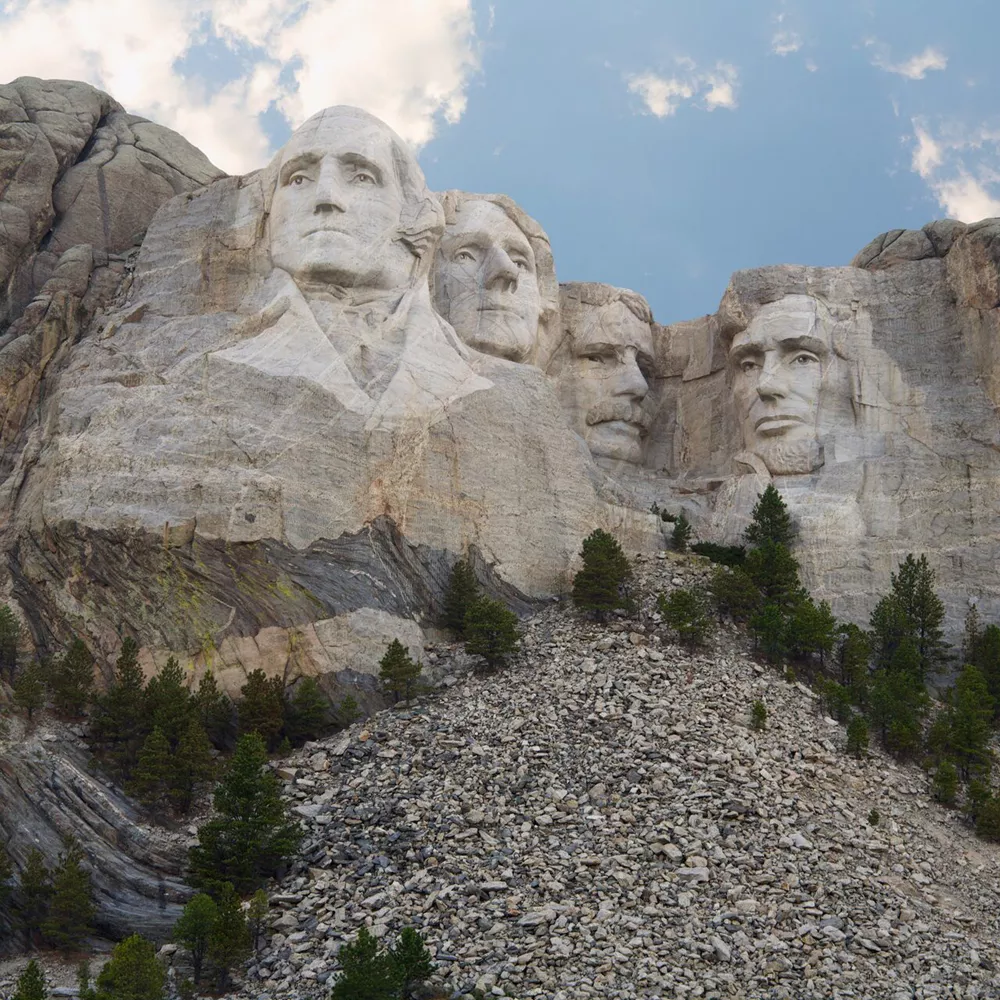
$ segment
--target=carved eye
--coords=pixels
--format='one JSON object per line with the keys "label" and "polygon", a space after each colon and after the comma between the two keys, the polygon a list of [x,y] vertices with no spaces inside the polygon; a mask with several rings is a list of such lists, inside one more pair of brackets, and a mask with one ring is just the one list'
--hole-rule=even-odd
{"label": "carved eye", "polygon": [[759,367],[756,361],[749,359],[745,359],[740,364],[741,371],[745,373],[750,373]]}
{"label": "carved eye", "polygon": [[290,178],[289,183],[296,186],[301,186],[307,179],[306,175],[300,173],[296,173]]}
{"label": "carved eye", "polygon": [[586,360],[591,362],[602,363],[602,365],[605,360],[605,356],[598,354],[587,354],[582,356]]}
{"label": "carved eye", "polygon": [[454,261],[475,262],[475,257],[472,252],[466,249],[460,249],[454,256]]}
{"label": "carved eye", "polygon": [[353,182],[359,184],[370,184],[375,185],[377,182],[373,174],[366,171],[358,171],[353,178]]}
{"label": "carved eye", "polygon": [[519,270],[528,270],[528,262],[520,258],[516,258],[512,261]]}
{"label": "carved eye", "polygon": [[810,353],[804,352],[797,355],[793,358],[793,364],[798,365],[807,365],[809,364],[818,363],[818,358]]}

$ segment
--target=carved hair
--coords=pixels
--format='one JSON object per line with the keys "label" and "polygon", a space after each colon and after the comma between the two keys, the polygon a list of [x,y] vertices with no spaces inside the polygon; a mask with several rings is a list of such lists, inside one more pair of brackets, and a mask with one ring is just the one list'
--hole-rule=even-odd
{"label": "carved hair", "polygon": [[571,282],[560,285],[564,315],[581,306],[587,306],[601,308],[621,301],[637,319],[649,326],[653,321],[652,312],[645,298],[632,290],[620,288],[605,284],[592,282]]}

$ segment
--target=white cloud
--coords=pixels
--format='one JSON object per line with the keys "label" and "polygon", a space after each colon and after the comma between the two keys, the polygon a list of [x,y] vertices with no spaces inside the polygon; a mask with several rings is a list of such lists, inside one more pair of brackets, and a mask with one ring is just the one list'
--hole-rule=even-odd
{"label": "white cloud", "polygon": [[[0,1],[0,63],[5,81],[21,75],[81,79],[103,88],[131,111],[178,130],[225,170],[244,171],[264,165],[271,150],[258,116],[274,105],[293,127],[317,110],[335,103],[359,104],[383,119],[411,143],[420,146],[433,136],[437,114],[454,123],[464,114],[466,81],[478,65],[470,0],[251,0],[29,0]],[[237,79],[219,82],[182,75],[176,65],[213,34],[241,58],[249,51],[249,60]]]}
{"label": "white cloud", "polygon": [[893,62],[889,59],[888,48],[870,37],[864,40],[865,47],[874,47],[878,50],[872,61],[873,65],[885,71],[899,75],[911,80],[922,80],[928,71],[944,71],[948,66],[948,57],[938,50],[929,46],[922,52],[902,62]]}
{"label": "white cloud", "polygon": [[709,111],[719,108],[734,109],[738,106],[737,97],[739,82],[738,68],[730,64],[719,61],[713,69],[699,72],[696,63],[688,57],[681,57],[676,60],[678,73],[671,76],[663,76],[650,72],[630,75],[627,79],[629,92],[636,94],[644,101],[647,112],[661,118],[673,115],[684,101],[702,100],[700,106]]}
{"label": "white cloud", "polygon": [[954,121],[942,121],[936,136],[924,119],[913,119],[913,146],[911,169],[922,178],[945,215],[967,223],[1000,216],[1000,131],[983,125],[971,130]]}
{"label": "white cloud", "polygon": [[800,37],[796,32],[788,31],[779,31],[773,36],[771,44],[771,52],[776,55],[785,56],[796,52],[800,50],[802,46],[802,42]]}

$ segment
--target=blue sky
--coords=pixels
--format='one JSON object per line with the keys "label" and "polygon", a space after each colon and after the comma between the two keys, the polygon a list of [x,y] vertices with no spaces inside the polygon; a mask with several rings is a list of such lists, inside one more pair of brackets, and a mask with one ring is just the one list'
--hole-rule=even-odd
{"label": "blue sky", "polygon": [[550,235],[561,280],[601,280],[643,292],[661,323],[713,312],[732,270],[774,263],[843,264],[874,235],[889,228],[916,227],[947,214],[968,221],[1000,213],[1000,87],[996,40],[1000,35],[1000,5],[986,0],[838,0],[834,2],[619,0],[613,4],[574,0],[156,0],[7,0],[0,0],[0,65],[4,75],[75,76],[104,87],[131,110],[179,129],[231,172],[258,166],[302,118],[328,103],[359,103],[385,118],[417,147],[431,187],[506,192],[538,219]]}

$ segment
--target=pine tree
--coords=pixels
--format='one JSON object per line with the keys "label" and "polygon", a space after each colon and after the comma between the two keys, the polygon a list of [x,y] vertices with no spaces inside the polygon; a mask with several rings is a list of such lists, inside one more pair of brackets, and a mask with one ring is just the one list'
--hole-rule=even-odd
{"label": "pine tree", "polygon": [[392,694],[397,702],[402,696],[408,704],[422,671],[422,665],[412,660],[407,650],[397,639],[393,639],[380,662],[379,680],[383,691]]}
{"label": "pine tree", "polygon": [[847,752],[860,759],[866,755],[869,745],[869,731],[867,719],[862,714],[855,714],[847,725]]}
{"label": "pine tree", "polygon": [[839,627],[840,644],[838,650],[838,659],[840,667],[841,683],[849,689],[855,702],[863,704],[866,696],[871,654],[871,645],[867,634],[855,624],[847,623]]}
{"label": "pine tree", "polygon": [[766,543],[789,546],[793,537],[793,529],[787,508],[779,492],[773,485],[769,484],[762,494],[758,494],[758,501],[752,511],[752,519],[744,533],[745,540],[752,546],[760,546]]}
{"label": "pine tree", "polygon": [[266,928],[266,920],[269,909],[269,901],[265,889],[258,889],[252,896],[247,913],[247,924],[250,936],[251,947],[256,954],[263,940]]}
{"label": "pine tree", "polygon": [[899,755],[911,754],[919,750],[922,733],[922,719],[928,708],[927,694],[919,675],[920,659],[914,645],[907,638],[898,649],[889,668],[876,671],[872,679],[869,696],[869,711],[873,724],[878,728],[883,744],[891,751]]}
{"label": "pine tree", "polygon": [[157,958],[154,944],[138,934],[133,934],[115,946],[108,961],[98,974],[95,985],[94,1000],[163,1000],[166,977],[165,970]]}
{"label": "pine tree", "polygon": [[17,669],[19,648],[23,638],[24,629],[20,621],[7,603],[0,607],[0,679],[5,679],[9,682],[13,680]]}
{"label": "pine tree", "polygon": [[982,630],[977,603],[971,603],[965,617],[962,651],[962,663],[967,664],[980,665],[976,662],[978,649],[982,636]]}
{"label": "pine tree", "polygon": [[817,606],[809,596],[803,596],[795,605],[789,617],[787,628],[787,640],[793,655],[804,659],[818,653],[821,669],[825,664],[825,657],[833,648],[837,623],[832,613],[829,603],[824,600]]}
{"label": "pine tree", "polygon": [[211,780],[215,769],[210,741],[196,714],[189,719],[187,728],[181,737],[173,762],[173,768],[169,778],[169,795],[175,806],[183,816],[190,811],[197,788]]}
{"label": "pine tree", "polygon": [[146,706],[148,717],[154,727],[159,727],[169,744],[171,750],[176,750],[182,735],[186,731],[189,719],[194,709],[191,696],[186,686],[184,672],[176,658],[171,655],[165,664],[149,682],[146,689]]}
{"label": "pine tree", "polygon": [[944,606],[934,589],[935,575],[924,554],[916,560],[910,553],[899,566],[899,572],[891,576],[892,592],[900,603],[910,626],[925,672],[944,660],[947,646],[943,639]]}
{"label": "pine tree", "polygon": [[11,1000],[46,1000],[49,996],[43,972],[36,960],[32,959],[18,978],[15,985],[15,992]]}
{"label": "pine tree", "polygon": [[470,608],[466,616],[465,631],[465,649],[468,654],[482,657],[490,669],[495,669],[503,665],[508,657],[517,651],[520,641],[517,616],[502,603],[484,596]]}
{"label": "pine tree", "polygon": [[775,605],[784,612],[791,611],[803,593],[798,574],[798,564],[785,544],[766,540],[748,552],[744,568],[747,574],[763,596],[765,602]]}
{"label": "pine tree", "polygon": [[994,706],[984,676],[975,666],[967,665],[958,677],[950,697],[949,724],[949,745],[962,778],[966,782],[973,776],[982,776],[989,773],[992,757],[990,748],[992,719]]}
{"label": "pine tree", "polygon": [[264,769],[267,759],[266,748],[259,734],[249,733],[239,738],[227,770],[216,787],[214,799],[217,815],[198,829],[199,842],[190,852],[192,884],[203,887],[229,880],[239,892],[249,892],[259,887],[266,878],[273,876],[297,849],[302,836],[300,826],[288,818],[276,777]]}
{"label": "pine tree", "polygon": [[315,677],[303,677],[298,682],[287,704],[285,727],[286,734],[293,745],[300,745],[307,740],[316,739],[323,731],[327,723],[331,703],[323,694]]}
{"label": "pine tree", "polygon": [[14,688],[14,701],[20,709],[26,712],[29,722],[32,720],[35,711],[44,707],[45,701],[45,688],[38,665],[31,664],[23,669],[17,678]]}
{"label": "pine tree", "polygon": [[452,569],[444,600],[442,620],[445,627],[449,629],[459,638],[464,637],[464,623],[467,610],[481,595],[479,584],[468,561],[463,559],[457,561]]}
{"label": "pine tree", "polygon": [[268,678],[262,669],[258,668],[248,674],[246,683],[241,687],[241,699],[238,705],[239,734],[257,733],[262,737],[268,750],[272,750],[279,744],[284,723],[284,686],[281,677]]}
{"label": "pine tree", "polygon": [[869,622],[873,657],[876,668],[888,668],[896,652],[904,640],[912,639],[912,626],[899,599],[893,593],[880,598],[873,610]]}
{"label": "pine tree", "polygon": [[750,618],[749,627],[757,646],[771,663],[780,663],[787,652],[786,636],[786,621],[780,607],[773,603],[767,603]]}
{"label": "pine tree", "polygon": [[958,790],[958,772],[953,761],[945,759],[936,769],[933,780],[933,795],[936,801],[947,806],[955,806]]}
{"label": "pine tree", "polygon": [[173,939],[190,953],[193,970],[193,979],[195,986],[200,983],[205,958],[208,952],[209,941],[219,916],[216,902],[207,893],[198,893],[189,900],[173,929]]}
{"label": "pine tree", "polygon": [[686,588],[675,588],[669,595],[659,594],[657,598],[657,607],[665,623],[677,632],[680,642],[690,648],[704,644],[713,627],[704,595],[697,590]]}
{"label": "pine tree", "polygon": [[348,694],[341,700],[336,709],[336,715],[338,724],[343,727],[349,726],[360,717],[362,713],[357,701],[352,695]]}
{"label": "pine tree", "polygon": [[156,812],[162,812],[167,804],[167,797],[174,772],[174,759],[169,742],[160,727],[156,726],[145,740],[139,753],[137,762],[127,787],[130,794],[136,797],[143,806]]}
{"label": "pine tree", "polygon": [[675,550],[680,553],[686,552],[693,531],[691,523],[682,511],[678,516],[672,531],[672,540]]}
{"label": "pine tree", "polygon": [[64,655],[55,661],[50,672],[49,683],[54,708],[58,713],[71,717],[81,717],[92,697],[94,682],[94,660],[85,644],[78,638],[73,641]]}
{"label": "pine tree", "polygon": [[434,974],[433,961],[422,937],[414,928],[407,926],[402,929],[398,942],[389,952],[389,959],[395,970],[397,981],[403,997],[409,997]]}
{"label": "pine tree", "polygon": [[249,955],[251,948],[250,935],[239,897],[231,884],[227,882],[221,888],[217,904],[217,917],[211,929],[208,940],[208,955],[217,973],[216,989],[219,994],[226,990],[231,971]]}
{"label": "pine tree", "polygon": [[30,947],[40,932],[47,915],[49,902],[52,892],[51,878],[42,853],[36,848],[31,848],[20,876],[18,888],[15,895],[15,910],[18,923],[25,935],[26,944]]}
{"label": "pine tree", "polygon": [[93,920],[95,909],[93,901],[90,874],[83,866],[83,854],[80,845],[72,838],[67,841],[52,879],[52,893],[48,908],[48,913],[42,928],[45,938],[61,951],[77,951],[84,939],[93,932]]}
{"label": "pine tree", "polygon": [[342,970],[332,989],[329,1000],[395,1000],[399,995],[399,977],[397,969],[389,956],[381,949],[377,940],[366,928],[361,927],[355,942],[342,945],[337,957]]}
{"label": "pine tree", "polygon": [[985,677],[989,691],[994,703],[994,721],[1000,720],[1000,626],[990,624],[984,629],[977,645],[973,664],[979,668]]}
{"label": "pine tree", "polygon": [[594,612],[599,620],[603,620],[607,613],[624,605],[622,589],[632,575],[632,570],[627,558],[615,538],[601,529],[596,529],[582,542],[583,567],[574,576],[572,595],[574,603],[581,610]]}
{"label": "pine tree", "polygon": [[720,624],[726,614],[735,622],[746,622],[759,607],[761,602],[761,594],[754,583],[742,568],[728,569],[719,566],[713,573],[708,586],[719,615]]}
{"label": "pine tree", "polygon": [[235,711],[232,701],[219,688],[213,672],[209,669],[201,678],[195,700],[197,710],[200,714],[201,723],[213,745],[220,750],[229,748],[235,732]]}
{"label": "pine tree", "polygon": [[151,730],[145,709],[145,682],[141,668],[138,663],[138,645],[132,638],[126,637],[116,664],[113,679],[105,695],[99,700],[92,727],[96,737],[107,747],[121,777],[125,780],[130,776],[145,738]]}

